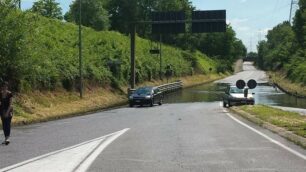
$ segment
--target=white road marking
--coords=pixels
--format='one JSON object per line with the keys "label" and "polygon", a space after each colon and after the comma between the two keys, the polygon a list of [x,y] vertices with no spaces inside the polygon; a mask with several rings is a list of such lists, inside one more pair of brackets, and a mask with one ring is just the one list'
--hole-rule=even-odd
{"label": "white road marking", "polygon": [[261,136],[273,143],[288,151],[297,156],[305,160],[306,160],[306,156],[290,148],[279,142],[275,140],[263,133],[246,124],[234,117],[227,111],[224,109],[223,108],[224,113],[233,120],[243,126],[247,128]]}
{"label": "white road marking", "polygon": [[42,172],[86,172],[90,166],[106,147],[123,134],[129,130],[129,128],[122,130],[105,136],[88,141],[82,143],[77,145],[66,148],[53,152],[28,160],[5,168],[0,170],[0,172],[25,172],[29,171]]}

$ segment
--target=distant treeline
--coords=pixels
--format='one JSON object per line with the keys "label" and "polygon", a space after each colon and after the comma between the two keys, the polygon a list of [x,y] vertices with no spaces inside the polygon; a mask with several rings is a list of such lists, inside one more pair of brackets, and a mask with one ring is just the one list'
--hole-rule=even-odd
{"label": "distant treeline", "polygon": [[296,13],[293,21],[293,25],[287,21],[282,23],[278,25],[268,32],[267,41],[261,41],[258,46],[258,53],[257,64],[260,68],[268,70],[279,71],[285,72],[292,81],[301,83],[306,84],[306,0],[299,0],[299,8]]}
{"label": "distant treeline", "polygon": [[[36,88],[43,89],[53,89],[61,85],[69,90],[77,88],[78,72],[78,37],[76,24],[79,20],[78,15],[79,0],[74,1],[70,7],[70,11],[63,15],[59,4],[52,0],[39,0],[34,3],[33,7],[24,13],[15,8],[15,0],[1,0],[0,11],[0,77],[4,80],[11,79],[17,90],[23,90]],[[143,0],[83,0],[82,5],[82,25],[86,26],[84,30],[84,74],[87,81],[103,85],[111,84],[117,87],[121,84],[127,84],[129,76],[129,40],[128,35],[130,21],[150,20],[151,11],[171,11],[184,10],[189,16],[194,8],[189,0],[157,0],[153,1]],[[163,45],[163,55],[164,65],[171,65],[175,76],[183,76],[195,73],[222,72],[230,71],[233,61],[246,55],[246,49],[241,40],[237,39],[234,30],[228,25],[226,33],[202,34],[163,35],[163,42],[169,46]],[[155,55],[150,55],[149,50],[157,46],[157,38],[150,34],[151,27],[147,24],[137,28],[137,34],[144,39],[137,38],[137,82],[158,78],[159,66],[159,60]]]}

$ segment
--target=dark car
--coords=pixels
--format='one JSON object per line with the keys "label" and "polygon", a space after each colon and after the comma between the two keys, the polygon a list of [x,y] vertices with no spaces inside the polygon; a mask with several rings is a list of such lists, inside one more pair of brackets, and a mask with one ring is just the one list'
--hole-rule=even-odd
{"label": "dark car", "polygon": [[163,94],[158,88],[154,87],[143,87],[136,89],[129,97],[129,106],[132,107],[135,105],[139,105],[141,106],[146,105],[150,105],[151,107],[155,104],[157,103],[160,105],[162,105],[163,99]]}
{"label": "dark car", "polygon": [[255,101],[253,95],[255,93],[250,93],[249,91],[247,97],[245,97],[244,93],[244,89],[240,89],[235,86],[229,86],[225,92],[225,95],[223,97],[223,107],[227,107],[227,104],[230,108],[231,106],[240,105],[254,105],[255,103]]}

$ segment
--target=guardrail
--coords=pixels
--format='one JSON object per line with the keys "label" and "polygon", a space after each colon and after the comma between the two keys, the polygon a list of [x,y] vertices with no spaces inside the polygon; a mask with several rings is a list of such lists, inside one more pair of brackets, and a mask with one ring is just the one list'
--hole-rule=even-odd
{"label": "guardrail", "polygon": [[[158,88],[162,93],[166,94],[164,93],[168,93],[176,91],[183,88],[183,84],[182,81],[178,81],[171,83],[162,85],[155,87]],[[135,90],[136,89],[128,89],[128,96],[132,94]]]}
{"label": "guardrail", "polygon": [[175,91],[183,88],[183,84],[182,81],[177,81],[172,83],[171,83],[158,86],[157,88],[162,92],[165,93],[173,92]]}

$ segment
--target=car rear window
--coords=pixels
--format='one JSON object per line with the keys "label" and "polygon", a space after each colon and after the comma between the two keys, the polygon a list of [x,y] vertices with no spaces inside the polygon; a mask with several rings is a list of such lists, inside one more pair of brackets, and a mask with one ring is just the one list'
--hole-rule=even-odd
{"label": "car rear window", "polygon": [[230,89],[230,93],[243,93],[243,90],[236,87],[231,87]]}
{"label": "car rear window", "polygon": [[140,88],[136,90],[135,93],[140,95],[143,94],[151,94],[152,90],[152,88]]}

